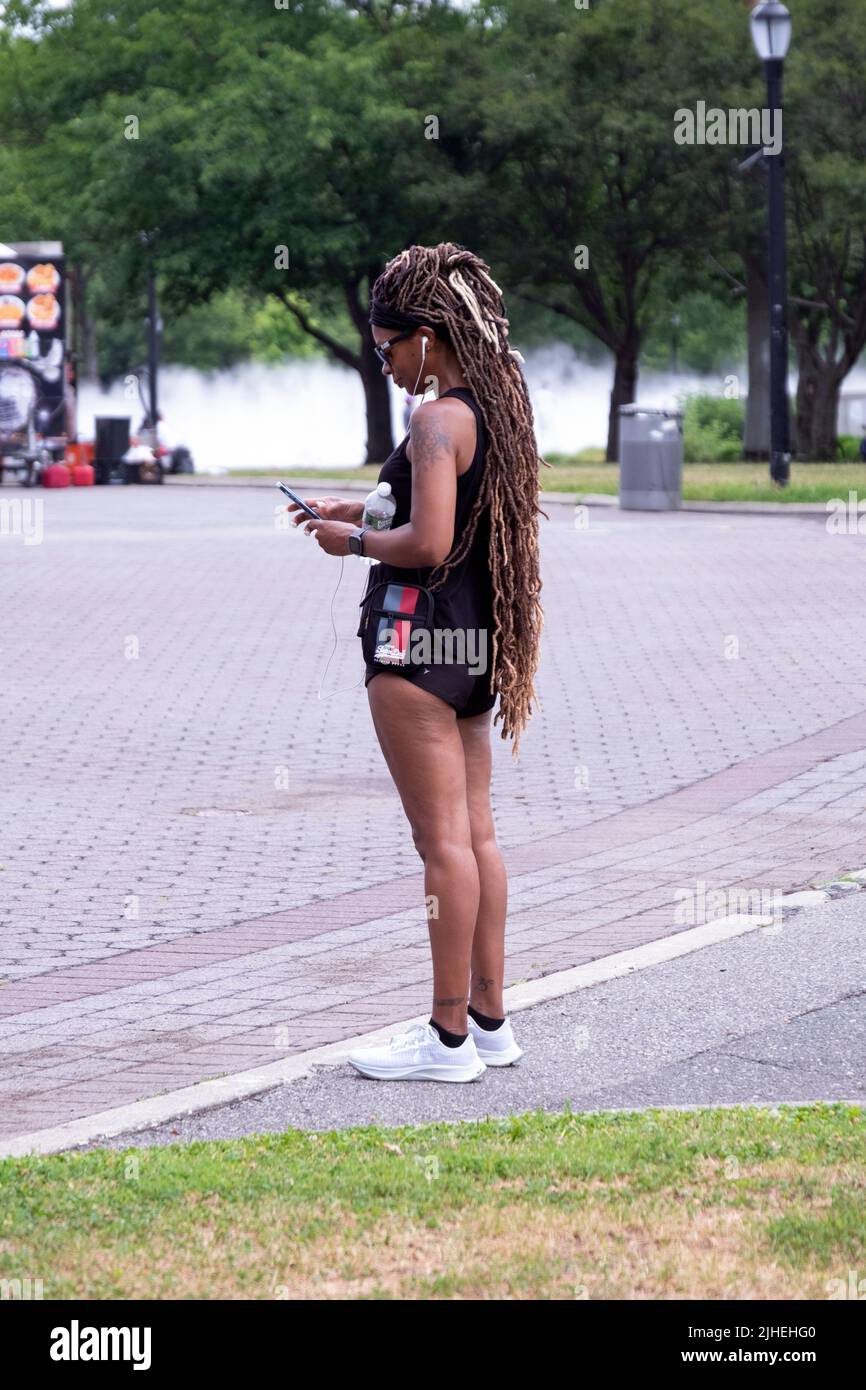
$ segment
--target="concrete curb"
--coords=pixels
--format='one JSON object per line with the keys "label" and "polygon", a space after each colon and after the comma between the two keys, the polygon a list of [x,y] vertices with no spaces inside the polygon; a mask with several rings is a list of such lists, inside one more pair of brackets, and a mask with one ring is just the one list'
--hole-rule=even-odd
{"label": "concrete curb", "polygon": [[[226,1075],[0,1142],[0,1158],[55,1153],[208,1110],[310,1075],[313,1067],[341,1065],[355,1048],[387,1041],[395,1032],[428,1019],[426,1013],[244,1072]],[[782,924],[772,915],[730,914],[659,940],[506,989],[505,1000],[509,1014],[662,963],[755,930],[779,932]],[[780,897],[783,918],[800,911],[805,907],[851,891],[866,889],[866,867],[824,886]],[[707,1108],[702,1106],[660,1107],[691,1110]]]}

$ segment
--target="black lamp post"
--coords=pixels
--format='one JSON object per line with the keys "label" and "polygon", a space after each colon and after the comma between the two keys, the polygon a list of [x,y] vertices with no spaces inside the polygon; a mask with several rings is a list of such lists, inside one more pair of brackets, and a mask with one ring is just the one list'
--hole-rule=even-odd
{"label": "black lamp post", "polygon": [[[787,284],[784,173],[784,149],[782,143],[777,154],[766,154],[769,188],[768,236],[768,276],[770,311],[770,390],[771,430],[770,465],[771,479],[781,486],[788,485],[790,470],[789,409],[787,388],[788,362]],[[765,0],[753,10],[750,21],[753,41],[766,73],[769,111],[774,133],[780,127],[782,112],[784,60],[790,44],[792,25],[790,13],[779,0]]]}
{"label": "black lamp post", "polygon": [[148,253],[148,313],[147,318],[148,346],[149,406],[147,412],[148,424],[156,439],[158,404],[157,386],[159,361],[159,335],[162,327],[157,311],[154,247],[159,228],[149,231],[141,230],[139,236]]}

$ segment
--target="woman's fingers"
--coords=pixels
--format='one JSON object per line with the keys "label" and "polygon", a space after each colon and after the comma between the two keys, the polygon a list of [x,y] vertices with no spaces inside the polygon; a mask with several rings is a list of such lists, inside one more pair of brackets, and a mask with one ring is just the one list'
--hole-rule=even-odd
{"label": "woman's fingers", "polygon": [[[309,519],[306,511],[294,502],[290,502],[287,506],[286,510],[297,515],[291,518],[294,525],[297,526],[305,520]],[[320,505],[317,499],[308,499],[308,505],[312,506],[316,510],[320,510]]]}
{"label": "woman's fingers", "polygon": [[[306,498],[308,505],[320,514],[320,520],[333,520],[344,519],[346,507],[352,505],[340,499],[332,497]],[[311,520],[307,513],[296,502],[290,502],[285,509],[291,514],[293,525],[300,526]]]}

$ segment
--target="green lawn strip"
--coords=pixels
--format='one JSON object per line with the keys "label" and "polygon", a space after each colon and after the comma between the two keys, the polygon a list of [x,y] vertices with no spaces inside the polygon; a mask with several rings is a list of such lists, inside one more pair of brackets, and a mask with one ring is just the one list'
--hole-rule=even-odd
{"label": "green lawn strip", "polygon": [[[770,481],[768,463],[749,463],[690,464],[683,467],[682,497],[687,501],[722,501],[800,503],[808,502],[825,504],[832,499],[848,504],[850,491],[857,493],[859,498],[866,498],[866,464],[791,464],[789,486],[780,489]],[[539,470],[542,491],[617,496],[619,488],[619,466],[598,461],[584,461],[562,457],[551,468]],[[325,469],[306,476],[302,469],[295,472],[295,477],[314,476],[317,482],[352,481],[375,485],[380,469],[379,464],[352,469]],[[264,480],[289,479],[289,474],[274,475],[253,470],[231,470],[233,476]]]}
{"label": "green lawn strip", "polygon": [[[683,466],[682,496],[684,501],[721,501],[825,504],[832,499],[848,504],[850,491],[857,493],[857,501],[866,497],[866,465],[791,463],[789,484],[782,489],[771,482],[768,463],[687,464]],[[619,468],[617,464],[591,464],[564,462],[540,471],[541,489],[549,492],[566,491],[584,494],[600,493],[616,496],[619,490]]]}
{"label": "green lawn strip", "polygon": [[[301,1131],[184,1145],[0,1160],[0,1278],[43,1278],[46,1297],[273,1297],[291,1253],[321,1248],[341,1252],[335,1264],[353,1268],[360,1253],[375,1274],[377,1249],[384,1251],[382,1231],[418,1231],[435,1266],[436,1245],[454,1221],[494,1221],[505,1208],[520,1220],[608,1220],[651,1208],[661,1222],[740,1208],[754,1234],[749,1258],[796,1270],[808,1266],[841,1278],[866,1257],[866,1127],[861,1107],[820,1105],[764,1108],[587,1115],[533,1113],[504,1120],[385,1129],[375,1126],[317,1134]],[[481,1254],[472,1268],[420,1269],[408,1285],[414,1296],[452,1296],[484,1275]],[[541,1296],[562,1278],[558,1255],[521,1250],[518,1230],[510,1262],[521,1267],[522,1288]],[[394,1286],[377,1288],[375,1283],[362,1296],[394,1297]],[[596,1252],[603,1270],[606,1250]]]}

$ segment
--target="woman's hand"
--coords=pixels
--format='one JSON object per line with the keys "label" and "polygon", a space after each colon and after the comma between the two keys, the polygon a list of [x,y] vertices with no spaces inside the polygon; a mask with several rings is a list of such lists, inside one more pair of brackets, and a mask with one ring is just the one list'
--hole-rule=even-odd
{"label": "woman's hand", "polygon": [[318,542],[319,546],[328,554],[336,556],[345,556],[351,554],[348,545],[348,537],[356,532],[357,526],[353,523],[307,518],[303,529],[309,534],[313,534]]}
{"label": "woman's hand", "polygon": [[[363,500],[355,501],[330,497],[305,499],[309,505],[319,512],[322,519],[327,521],[350,522],[356,525],[360,525],[363,509]],[[291,500],[284,509],[291,514],[296,511],[297,515],[292,517],[292,524],[297,526],[307,520],[311,520],[303,510]]]}

